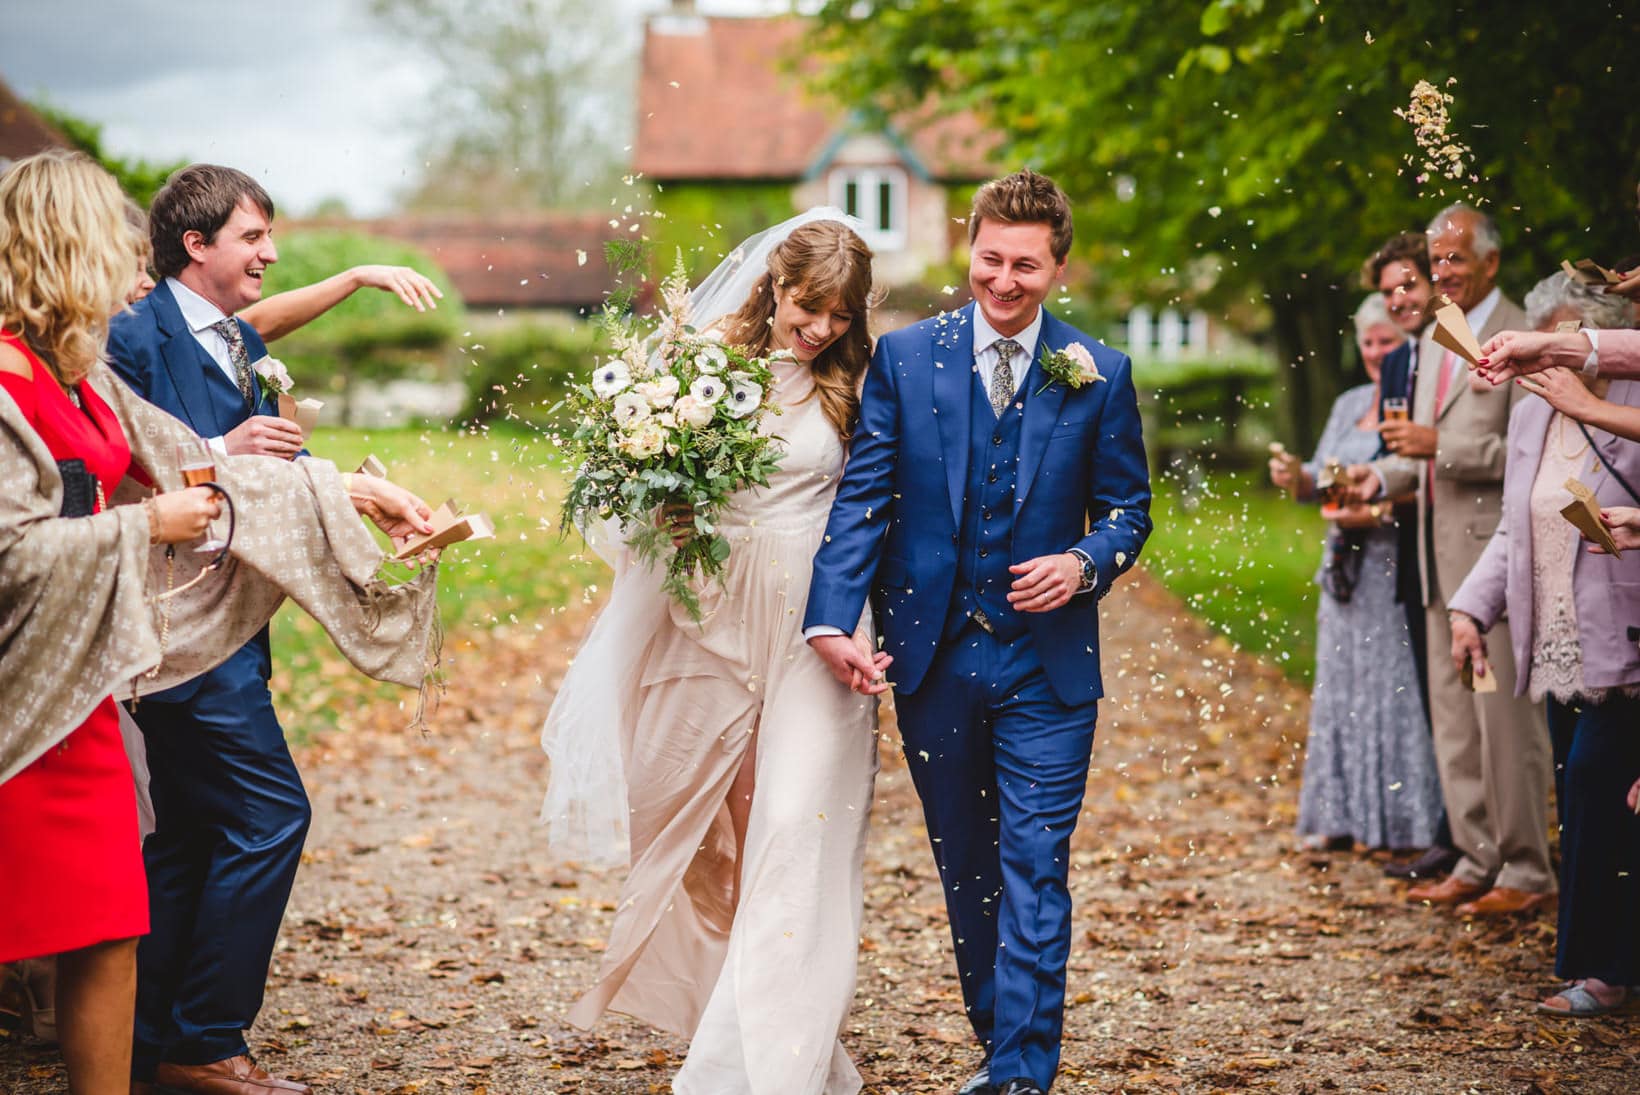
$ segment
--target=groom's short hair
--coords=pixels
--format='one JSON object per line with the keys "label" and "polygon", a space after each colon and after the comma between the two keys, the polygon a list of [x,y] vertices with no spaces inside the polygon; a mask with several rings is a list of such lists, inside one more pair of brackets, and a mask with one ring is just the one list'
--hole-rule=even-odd
{"label": "groom's short hair", "polygon": [[1068,198],[1053,180],[1027,168],[1013,174],[989,181],[980,187],[974,197],[968,224],[970,244],[974,244],[982,219],[990,219],[1002,223],[1025,224],[1047,224],[1050,229],[1050,248],[1056,262],[1064,262],[1069,252],[1073,237],[1072,214]]}

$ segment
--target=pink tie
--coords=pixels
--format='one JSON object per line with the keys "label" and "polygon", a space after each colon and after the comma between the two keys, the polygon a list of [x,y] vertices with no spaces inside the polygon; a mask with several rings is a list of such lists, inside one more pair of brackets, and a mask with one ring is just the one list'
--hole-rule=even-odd
{"label": "pink tie", "polygon": [[[1437,385],[1434,413],[1434,419],[1438,421],[1441,410],[1446,400],[1459,359],[1455,352],[1448,350],[1443,358]],[[1432,498],[1434,482],[1434,459],[1432,455],[1426,469],[1426,499]]]}

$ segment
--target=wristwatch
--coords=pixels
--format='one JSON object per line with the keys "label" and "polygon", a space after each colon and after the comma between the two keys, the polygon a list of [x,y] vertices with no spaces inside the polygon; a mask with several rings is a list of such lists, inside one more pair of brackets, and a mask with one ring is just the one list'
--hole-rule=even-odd
{"label": "wristwatch", "polygon": [[1078,560],[1080,565],[1080,579],[1077,594],[1093,591],[1097,584],[1097,573],[1095,564],[1089,555],[1080,548],[1072,548],[1067,551]]}

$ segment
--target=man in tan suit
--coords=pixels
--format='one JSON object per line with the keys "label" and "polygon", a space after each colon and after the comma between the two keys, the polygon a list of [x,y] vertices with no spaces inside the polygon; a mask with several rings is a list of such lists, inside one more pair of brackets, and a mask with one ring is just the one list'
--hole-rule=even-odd
{"label": "man in tan suit", "polygon": [[[1479,558],[1500,519],[1508,418],[1520,386],[1473,383],[1464,361],[1434,342],[1431,327],[1421,337],[1411,422],[1385,422],[1381,429],[1391,455],[1371,465],[1378,485],[1388,497],[1417,490],[1422,593],[1427,614],[1429,685],[1436,757],[1455,845],[1462,855],[1449,878],[1422,884],[1407,892],[1409,900],[1456,906],[1463,915],[1498,915],[1534,911],[1553,903],[1556,880],[1548,859],[1546,802],[1553,769],[1542,708],[1514,697],[1515,669],[1505,620],[1493,630],[1495,691],[1481,693],[1466,688],[1450,659],[1451,632],[1445,603]],[[1528,328],[1522,308],[1503,297],[1495,283],[1500,257],[1497,230],[1488,216],[1460,202],[1438,213],[1427,229],[1433,276],[1442,293],[1461,307],[1482,344],[1498,331]]]}

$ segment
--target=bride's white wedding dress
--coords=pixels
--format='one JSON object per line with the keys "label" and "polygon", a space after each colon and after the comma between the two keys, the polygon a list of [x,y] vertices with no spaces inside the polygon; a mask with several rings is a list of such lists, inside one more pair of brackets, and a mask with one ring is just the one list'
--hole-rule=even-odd
{"label": "bride's white wedding dress", "polygon": [[[785,413],[767,418],[764,428],[784,440],[785,457],[766,488],[735,495],[720,525],[733,544],[722,589],[710,582],[701,587],[704,623],[697,625],[675,604],[659,626],[640,630],[633,671],[638,694],[616,705],[630,816],[631,864],[597,982],[568,1014],[571,1022],[588,1027],[608,1008],[691,1039],[689,1053],[673,1087],[685,1095],[855,1095],[862,1080],[838,1040],[854,996],[865,836],[877,764],[875,702],[838,684],[800,635],[812,559],[820,542],[843,463],[843,447],[822,411],[807,367],[779,360],[776,396]],[[731,784],[755,734],[755,784],[735,906],[736,846],[726,805]]]}

